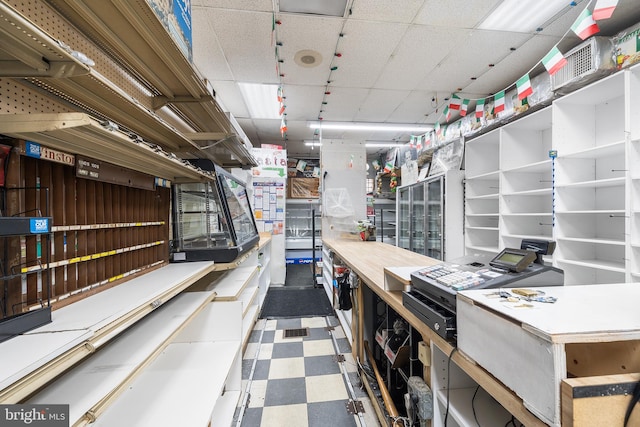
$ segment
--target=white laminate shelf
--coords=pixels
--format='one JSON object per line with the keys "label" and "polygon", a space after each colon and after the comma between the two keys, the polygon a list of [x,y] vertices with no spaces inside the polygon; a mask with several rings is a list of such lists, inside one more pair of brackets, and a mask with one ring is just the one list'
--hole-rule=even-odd
{"label": "white laminate shelf", "polygon": [[490,193],[492,194],[488,194],[476,196],[471,196],[466,198],[467,201],[472,200],[485,200],[498,199],[499,197],[499,193]]}
{"label": "white laminate shelf", "polygon": [[546,188],[527,190],[512,192],[508,192],[501,194],[504,196],[538,196],[543,195],[552,194],[552,188],[551,187],[547,188]]}
{"label": "white laminate shelf", "polygon": [[214,292],[186,292],[179,295],[147,317],[134,325],[121,335],[119,339],[107,345],[99,352],[89,357],[73,369],[60,376],[28,400],[27,403],[38,404],[70,404],[70,425],[90,420],[89,412],[95,414],[100,413],[101,403],[125,387],[133,376],[168,345],[169,340],[189,322],[214,296]]}
{"label": "white laminate shelf", "polygon": [[550,172],[552,163],[551,159],[546,160],[506,169],[503,170],[503,172],[508,173],[514,172],[521,173],[539,173]]}
{"label": "white laminate shelf", "polygon": [[495,170],[489,172],[483,173],[476,175],[467,177],[466,179],[467,181],[474,180],[479,180],[498,179],[499,177],[499,170]]}
{"label": "white laminate shelf", "polygon": [[625,239],[618,240],[605,238],[573,237],[557,237],[557,240],[559,240],[582,243],[595,244],[602,245],[625,246]]}
{"label": "white laminate shelf", "polygon": [[572,183],[566,184],[560,184],[555,187],[559,189],[570,188],[600,188],[609,187],[624,186],[626,178],[624,177],[619,177],[617,178],[613,178],[593,180]]}
{"label": "white laminate shelf", "polygon": [[579,151],[567,154],[559,153],[559,158],[572,158],[576,159],[580,158],[587,159],[595,159],[603,157],[613,156],[617,155],[622,157],[625,153],[625,141],[624,140],[611,143],[610,144],[602,145]]}
{"label": "white laminate shelf", "polygon": [[169,345],[130,385],[120,396],[92,425],[97,427],[128,426],[208,426],[211,420],[214,404],[219,396],[223,394],[226,377],[239,353],[239,346],[226,342],[177,342]]}
{"label": "white laminate shelf", "polygon": [[238,267],[232,270],[229,270],[226,274],[209,284],[204,290],[212,290],[216,292],[216,301],[232,301],[239,300],[242,293],[258,270],[257,266],[248,266],[246,267]]}
{"label": "white laminate shelf", "polygon": [[625,266],[623,262],[616,262],[598,259],[592,259],[574,260],[558,258],[557,261],[559,263],[563,263],[578,266],[584,267],[604,270],[621,273],[625,273]]}
{"label": "white laminate shelf", "polygon": [[56,310],[52,311],[52,322],[4,342],[0,344],[0,352],[3,356],[3,361],[0,365],[0,403],[16,403],[46,384],[67,368],[78,362],[183,291],[189,286],[215,269],[213,261],[170,264],[130,280],[119,285]]}
{"label": "white laminate shelf", "polygon": [[499,231],[499,228],[497,227],[488,227],[470,226],[466,226],[468,227],[464,227],[468,230],[472,230],[489,231]]}
{"label": "white laminate shelf", "polygon": [[530,235],[522,234],[513,234],[505,233],[504,232],[503,237],[507,238],[526,239],[550,240],[554,240],[552,236],[539,235],[535,235],[531,234]]}
{"label": "white laminate shelf", "polygon": [[500,252],[498,247],[496,246],[468,246],[470,245],[466,246],[467,250],[472,251],[486,252],[495,254]]}

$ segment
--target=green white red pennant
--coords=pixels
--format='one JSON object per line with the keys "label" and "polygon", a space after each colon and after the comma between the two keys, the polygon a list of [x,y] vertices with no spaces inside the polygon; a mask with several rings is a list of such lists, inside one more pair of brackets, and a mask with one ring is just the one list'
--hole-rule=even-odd
{"label": "green white red pennant", "polygon": [[558,71],[567,64],[567,60],[557,47],[554,47],[542,60],[543,65],[547,70],[550,75],[554,75]]}
{"label": "green white red pennant", "polygon": [[618,3],[618,0],[597,0],[594,10],[592,15],[594,20],[602,20],[607,19],[611,17]]}
{"label": "green white red pennant", "polygon": [[503,90],[494,95],[494,113],[497,114],[505,110],[505,91]]}
{"label": "green white red pennant", "polygon": [[518,95],[518,99],[521,100],[533,94],[533,89],[530,81],[529,74],[526,74],[520,78],[516,83],[517,91]]}
{"label": "green white red pennant", "polygon": [[484,109],[485,99],[479,99],[476,104],[475,117],[479,119],[483,117],[484,111]]}
{"label": "green white red pennant", "polygon": [[466,116],[468,107],[470,100],[468,99],[464,99],[461,104],[460,113],[460,114],[462,117]]}
{"label": "green white red pennant", "polygon": [[591,12],[587,7],[578,17],[570,29],[583,40],[584,40],[600,31],[598,25],[594,20]]}

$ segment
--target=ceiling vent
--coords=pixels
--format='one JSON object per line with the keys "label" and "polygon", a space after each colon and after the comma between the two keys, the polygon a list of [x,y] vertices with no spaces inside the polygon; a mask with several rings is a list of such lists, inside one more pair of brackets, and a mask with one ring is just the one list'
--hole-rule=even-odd
{"label": "ceiling vent", "polygon": [[322,58],[321,54],[315,51],[311,50],[300,50],[295,54],[294,59],[295,63],[302,67],[309,68],[316,67],[322,63]]}
{"label": "ceiling vent", "polygon": [[592,37],[565,54],[568,63],[552,76],[552,90],[561,94],[566,94],[608,74],[615,70],[615,66],[612,60],[612,51],[613,47],[611,41],[605,37]]}

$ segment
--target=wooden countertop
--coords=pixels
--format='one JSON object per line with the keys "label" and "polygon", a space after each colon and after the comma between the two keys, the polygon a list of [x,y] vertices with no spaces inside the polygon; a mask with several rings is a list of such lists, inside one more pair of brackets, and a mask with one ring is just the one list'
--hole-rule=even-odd
{"label": "wooden countertop", "polygon": [[[433,343],[446,354],[451,354],[454,348],[451,344],[437,334],[402,305],[402,291],[385,291],[384,286],[384,267],[406,267],[415,266],[419,268],[435,264],[440,261],[385,243],[368,241],[362,241],[354,237],[335,239],[323,239],[323,245],[331,250],[354,272],[359,276],[362,281],[394,310],[406,320],[420,333],[425,341]],[[472,360],[457,351],[452,355],[452,360],[459,366],[475,381],[490,394],[506,409],[527,426],[543,426],[547,425],[525,408],[521,399]]]}

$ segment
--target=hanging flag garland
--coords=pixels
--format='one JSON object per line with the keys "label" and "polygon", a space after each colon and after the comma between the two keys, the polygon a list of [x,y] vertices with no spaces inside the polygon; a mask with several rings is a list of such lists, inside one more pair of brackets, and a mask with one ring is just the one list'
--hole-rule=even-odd
{"label": "hanging flag garland", "polygon": [[484,109],[485,99],[478,99],[476,105],[475,116],[477,119],[481,119],[483,117],[484,113]]}
{"label": "hanging flag garland", "polygon": [[464,99],[462,102],[460,110],[460,115],[463,117],[465,117],[467,113],[468,106],[470,101],[469,99]]}
{"label": "hanging flag garland", "polygon": [[494,103],[495,101],[494,109],[494,113],[497,114],[505,110],[505,90],[501,90],[503,91],[500,91],[494,95]]}
{"label": "hanging flag garland", "polygon": [[557,47],[554,47],[542,60],[543,65],[547,70],[550,75],[554,75],[558,71],[567,64],[567,60]]}
{"label": "hanging flag garland", "polygon": [[450,110],[449,106],[446,106],[443,112],[444,117],[445,115],[445,120],[448,122],[451,118],[451,108]]}
{"label": "hanging flag garland", "polygon": [[454,94],[451,99],[449,105],[450,110],[460,110],[461,103],[461,99],[456,95]]}
{"label": "hanging flag garland", "polygon": [[288,130],[285,117],[283,116],[281,120],[281,127],[280,125],[281,136],[284,137]]}
{"label": "hanging flag garland", "polygon": [[579,37],[584,40],[600,31],[598,25],[594,20],[591,12],[587,7],[578,17],[574,23],[571,27],[571,30]]}
{"label": "hanging flag garland", "polygon": [[422,150],[423,146],[423,144],[422,142],[425,135],[421,135],[417,137],[417,143],[416,147],[418,151]]}
{"label": "hanging flag garland", "polygon": [[602,20],[610,18],[618,4],[618,0],[597,0],[593,14],[593,20]]}
{"label": "hanging flag garland", "polygon": [[525,74],[524,76],[519,79],[516,83],[517,92],[519,101],[533,94],[533,89],[530,81],[529,74]]}

